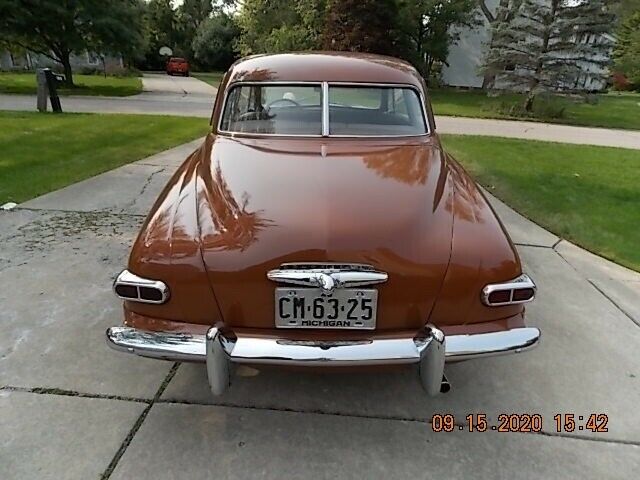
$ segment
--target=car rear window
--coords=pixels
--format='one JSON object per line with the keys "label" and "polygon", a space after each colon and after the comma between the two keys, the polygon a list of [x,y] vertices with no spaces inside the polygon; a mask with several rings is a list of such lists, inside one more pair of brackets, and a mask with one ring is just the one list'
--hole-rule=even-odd
{"label": "car rear window", "polygon": [[[416,90],[410,87],[394,86],[328,84],[328,102],[323,102],[323,84],[271,84],[265,83],[237,84],[228,91],[220,125],[220,131],[254,134],[298,135],[369,136],[405,136],[422,135],[428,132],[421,99]],[[323,132],[323,107],[328,120]]]}
{"label": "car rear window", "polygon": [[302,135],[322,135],[322,91],[321,84],[305,85],[269,85],[251,84],[232,87],[228,94],[220,128],[224,131],[261,134]]}
{"label": "car rear window", "polygon": [[329,86],[329,119],[330,135],[367,136],[388,136],[421,135],[427,133],[426,125],[420,98],[414,89],[406,87],[389,87]]}

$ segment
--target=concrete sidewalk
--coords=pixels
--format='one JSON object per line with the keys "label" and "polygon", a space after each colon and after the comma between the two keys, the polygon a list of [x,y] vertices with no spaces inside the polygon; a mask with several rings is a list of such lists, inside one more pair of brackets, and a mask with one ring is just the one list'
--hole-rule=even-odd
{"label": "concrete sidewalk", "polygon": [[631,149],[640,149],[640,131],[622,130],[571,126],[547,123],[504,120],[481,119],[473,118],[436,116],[437,133],[443,133],[488,136],[502,137],[585,145],[626,148]]}
{"label": "concrete sidewalk", "polygon": [[[528,322],[543,329],[543,341],[538,348],[521,356],[499,357],[447,366],[453,391],[434,399],[423,396],[414,372],[331,375],[239,368],[231,390],[220,399],[209,396],[204,366],[155,361],[112,352],[104,343],[104,329],[121,321],[121,304],[109,290],[114,276],[124,266],[133,238],[157,194],[179,163],[197,145],[196,141],[26,202],[13,211],[0,212],[0,436],[0,479],[108,478],[113,479],[303,478],[532,478],[633,479],[640,470],[640,355],[640,275],[590,254],[550,234],[495,199],[491,199],[518,246],[526,268],[539,285],[539,298],[528,307]],[[492,425],[501,413],[537,413],[543,416],[543,434],[433,432],[428,421],[434,413],[453,413],[461,426],[469,413],[486,413]],[[605,413],[609,418],[607,433],[556,432],[554,415],[567,413],[587,418],[592,413]]]}

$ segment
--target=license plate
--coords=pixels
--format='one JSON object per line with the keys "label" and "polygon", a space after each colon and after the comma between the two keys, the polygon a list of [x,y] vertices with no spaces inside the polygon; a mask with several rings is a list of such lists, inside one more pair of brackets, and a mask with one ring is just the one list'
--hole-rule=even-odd
{"label": "license plate", "polygon": [[275,288],[275,323],[277,328],[322,328],[345,329],[374,329],[376,324],[377,301],[378,291],[374,289],[338,289],[328,295],[323,295],[321,289],[313,288]]}

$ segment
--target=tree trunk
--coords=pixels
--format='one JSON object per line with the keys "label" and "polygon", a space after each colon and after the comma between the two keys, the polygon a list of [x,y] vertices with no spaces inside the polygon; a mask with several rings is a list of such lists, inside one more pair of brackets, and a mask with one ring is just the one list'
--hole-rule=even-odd
{"label": "tree trunk", "polygon": [[528,94],[525,103],[524,107],[526,112],[530,113],[532,112],[536,94],[534,90],[532,88]]}
{"label": "tree trunk", "polygon": [[70,87],[70,88],[74,87],[73,76],[72,68],[70,62],[70,53],[64,53],[60,61],[63,67],[65,78],[65,86]]}
{"label": "tree trunk", "polygon": [[482,90],[488,90],[493,89],[495,83],[496,77],[497,76],[493,73],[485,73],[484,78],[483,76]]}
{"label": "tree trunk", "polygon": [[545,28],[540,56],[537,65],[534,76],[530,83],[529,90],[524,106],[526,112],[532,112],[534,102],[536,94],[536,90],[540,84],[540,78],[544,69],[544,55],[548,53],[552,27],[559,7],[560,0],[552,0],[550,14],[544,23],[544,28]]}

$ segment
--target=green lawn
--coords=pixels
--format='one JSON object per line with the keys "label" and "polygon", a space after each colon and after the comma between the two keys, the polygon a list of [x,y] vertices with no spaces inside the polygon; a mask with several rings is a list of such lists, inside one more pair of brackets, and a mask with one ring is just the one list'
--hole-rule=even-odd
{"label": "green lawn", "polygon": [[217,88],[219,85],[225,72],[192,72],[191,75],[192,76],[209,84]]}
{"label": "green lawn", "polygon": [[640,272],[640,151],[621,149],[475,136],[442,135],[447,150],[458,159],[479,182],[499,198],[530,219],[558,235],[591,251]]}
{"label": "green lawn", "polygon": [[[551,123],[562,123],[575,125],[640,130],[640,94],[634,93],[610,93],[597,95],[598,102],[594,105],[558,97],[554,98],[554,102],[559,102],[567,106],[565,117],[558,119],[541,119],[537,121],[547,121]],[[513,94],[503,95],[496,97],[489,97],[482,91],[461,91],[450,89],[431,89],[430,94],[435,115],[443,115],[484,118],[515,118],[499,111],[503,103],[514,104],[522,102],[522,96]],[[524,120],[538,120],[526,117]]]}
{"label": "green lawn", "polygon": [[[76,87],[72,89],[59,87],[57,92],[61,95],[82,95],[105,96],[128,96],[141,93],[142,89],[142,80],[138,77],[121,77],[94,75],[87,75],[75,74],[74,81]],[[35,73],[18,73],[0,72],[0,93],[25,94],[35,94],[37,89]]]}
{"label": "green lawn", "polygon": [[209,132],[208,120],[196,118],[140,115],[54,114],[0,111],[0,201],[0,205],[10,201],[21,202],[191,140]]}

